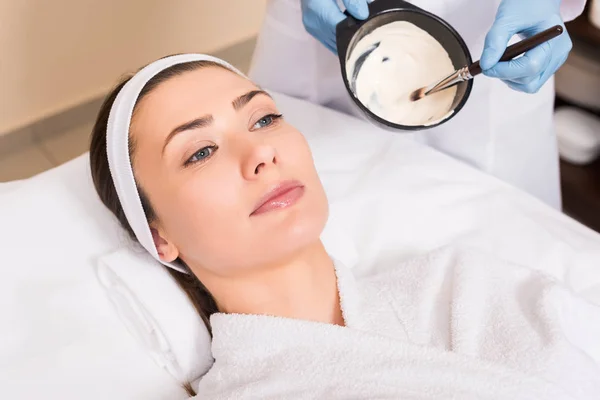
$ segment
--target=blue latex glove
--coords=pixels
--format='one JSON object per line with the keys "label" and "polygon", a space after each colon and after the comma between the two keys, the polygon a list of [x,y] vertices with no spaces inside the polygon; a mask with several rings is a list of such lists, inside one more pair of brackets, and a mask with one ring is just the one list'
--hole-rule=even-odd
{"label": "blue latex glove", "polygon": [[560,15],[560,0],[503,0],[500,5],[494,23],[485,40],[485,46],[481,59],[481,67],[485,75],[501,79],[510,87],[521,92],[536,93],[543,85],[560,67],[566,60],[572,46],[572,42],[566,30],[558,37],[531,50],[521,57],[511,61],[498,63],[512,36],[519,33],[524,39],[558,24],[564,25]]}
{"label": "blue latex glove", "polygon": [[[336,44],[336,25],[346,17],[340,9],[335,0],[301,0],[302,14],[302,20],[306,30],[317,39],[331,51],[337,55]],[[349,13],[354,17],[361,20],[365,19],[369,16],[368,4],[368,0],[343,0],[343,3]]]}

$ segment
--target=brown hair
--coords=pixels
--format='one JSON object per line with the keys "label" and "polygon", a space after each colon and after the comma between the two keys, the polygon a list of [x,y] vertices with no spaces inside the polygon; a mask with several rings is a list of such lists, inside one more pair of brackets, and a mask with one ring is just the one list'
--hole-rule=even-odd
{"label": "brown hair", "polygon": [[[117,96],[132,76],[129,76],[116,86],[105,99],[101,107],[93,128],[90,149],[90,160],[92,179],[97,192],[104,205],[114,214],[121,225],[135,241],[135,235],[126,217],[118,197],[109,168],[106,145],[108,120],[111,108]],[[187,270],[188,274],[181,273],[169,268],[167,270],[187,295],[212,335],[209,317],[218,310],[216,301],[206,288],[190,270],[183,260],[176,260]],[[162,71],[149,80],[140,93],[136,102],[134,113],[142,99],[163,83],[176,76],[202,68],[211,67],[227,68],[220,64],[209,61],[193,61],[172,66]],[[157,217],[146,195],[141,187],[136,185],[148,223],[155,221]],[[135,143],[130,137],[129,144],[129,151],[132,164],[135,154]],[[194,396],[195,394],[189,383],[185,383],[184,387],[190,396]]]}

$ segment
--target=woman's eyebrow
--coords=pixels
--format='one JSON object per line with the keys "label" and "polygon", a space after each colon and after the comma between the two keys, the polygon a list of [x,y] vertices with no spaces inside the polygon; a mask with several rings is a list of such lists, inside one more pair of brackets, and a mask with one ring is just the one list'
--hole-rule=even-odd
{"label": "woman's eyebrow", "polygon": [[165,149],[170,142],[173,137],[182,132],[194,129],[202,128],[210,125],[213,121],[213,115],[207,115],[202,117],[192,120],[178,126],[171,131],[167,137],[164,145],[162,151],[163,155]]}
{"label": "woman's eyebrow", "polygon": [[[165,141],[162,152],[164,154],[165,149],[173,137],[182,132],[194,129],[202,128],[210,125],[213,121],[213,115],[207,115],[187,122],[176,127],[170,132]],[[238,97],[232,101],[232,106],[236,111],[242,108],[250,102],[256,95],[265,95],[271,98],[271,97],[266,91],[260,90],[252,90]]]}
{"label": "woman's eyebrow", "polygon": [[237,111],[242,108],[249,103],[252,99],[253,98],[258,95],[265,95],[271,98],[271,96],[266,92],[262,90],[254,90],[246,93],[233,100],[232,103],[233,108]]}

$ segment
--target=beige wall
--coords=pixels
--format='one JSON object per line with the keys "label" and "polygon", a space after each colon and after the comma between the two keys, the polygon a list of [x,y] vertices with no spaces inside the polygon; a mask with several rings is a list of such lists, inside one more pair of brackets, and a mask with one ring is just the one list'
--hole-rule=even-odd
{"label": "beige wall", "polygon": [[0,134],[17,128],[65,109],[106,92],[123,73],[136,69],[146,63],[167,54],[183,52],[210,52],[248,38],[258,33],[266,0],[4,0],[0,0]]}

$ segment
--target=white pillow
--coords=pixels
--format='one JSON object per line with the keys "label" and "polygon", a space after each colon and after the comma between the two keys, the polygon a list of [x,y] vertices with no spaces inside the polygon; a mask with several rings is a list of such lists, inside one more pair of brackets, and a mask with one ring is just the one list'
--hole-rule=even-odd
{"label": "white pillow", "polygon": [[193,382],[207,372],[213,361],[210,350],[211,339],[204,323],[190,301],[163,265],[159,263],[140,246],[142,252],[124,248],[101,258],[98,264],[98,276],[101,284],[123,322],[130,332],[159,366],[163,368],[180,382]]}
{"label": "white pillow", "polygon": [[107,301],[94,273],[94,268],[99,256],[123,246],[123,235],[115,220],[99,201],[92,185],[86,155],[58,168],[18,184],[0,195],[0,250],[2,254],[0,267],[0,398],[12,399],[104,400],[109,399],[183,399],[187,397],[180,385],[151,361],[124,328]]}

